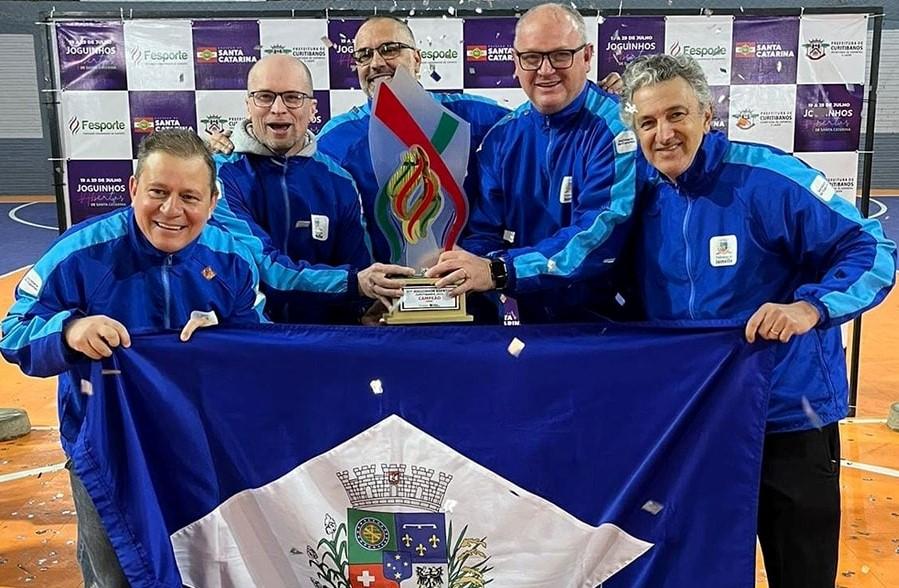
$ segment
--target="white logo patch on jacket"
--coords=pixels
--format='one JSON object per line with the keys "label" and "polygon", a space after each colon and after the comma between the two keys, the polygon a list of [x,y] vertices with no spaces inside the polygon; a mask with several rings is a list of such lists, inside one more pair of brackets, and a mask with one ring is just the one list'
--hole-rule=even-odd
{"label": "white logo patch on jacket", "polygon": [[311,214],[311,218],[313,239],[320,241],[325,241],[328,239],[329,231],[329,218],[324,215]]}
{"label": "white logo patch on jacket", "polygon": [[614,142],[614,149],[617,154],[631,153],[637,149],[637,139],[635,133],[629,129],[616,135]]}
{"label": "white logo patch on jacket", "polygon": [[710,240],[709,246],[710,256],[710,265],[713,267],[724,267],[736,265],[738,257],[738,244],[736,235],[722,235],[718,236],[713,236]]}
{"label": "white logo patch on jacket", "polygon": [[559,202],[563,204],[567,204],[572,202],[573,190],[572,186],[573,180],[572,176],[564,176],[561,183],[559,197]]}
{"label": "white logo patch on jacket", "polygon": [[37,297],[42,286],[43,281],[40,275],[36,272],[33,266],[22,279],[18,286],[18,288],[21,292],[34,297]]}
{"label": "white logo patch on jacket", "polygon": [[810,189],[816,196],[826,202],[828,202],[833,198],[836,193],[835,189],[831,185],[824,176],[819,175],[814,178],[811,184]]}

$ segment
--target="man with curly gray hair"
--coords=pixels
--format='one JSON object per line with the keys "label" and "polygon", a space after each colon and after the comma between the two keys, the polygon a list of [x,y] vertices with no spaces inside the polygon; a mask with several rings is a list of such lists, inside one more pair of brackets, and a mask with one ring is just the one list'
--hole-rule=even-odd
{"label": "man with curly gray hair", "polygon": [[833,588],[836,578],[840,527],[839,444],[838,420],[847,415],[847,379],[839,326],[881,302],[895,280],[895,244],[885,238],[878,222],[861,218],[856,208],[837,195],[823,175],[792,156],[768,146],[734,142],[710,127],[713,115],[708,83],[697,61],[685,56],[656,55],[637,59],[625,70],[621,117],[634,128],[641,150],[651,167],[639,195],[643,208],[638,224],[637,277],[648,318],[660,320],[731,319],[744,322],[747,342],[765,339],[776,343],[761,475],[758,533],[771,588]]}

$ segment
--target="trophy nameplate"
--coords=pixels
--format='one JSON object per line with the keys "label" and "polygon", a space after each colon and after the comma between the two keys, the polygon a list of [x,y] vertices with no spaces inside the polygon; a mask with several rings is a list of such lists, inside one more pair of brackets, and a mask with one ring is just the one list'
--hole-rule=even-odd
{"label": "trophy nameplate", "polygon": [[466,299],[464,295],[456,297],[449,295],[454,286],[439,288],[434,286],[437,280],[432,278],[407,278],[403,287],[403,295],[389,312],[384,315],[384,322],[388,324],[412,324],[466,322],[471,322],[474,318],[466,313]]}

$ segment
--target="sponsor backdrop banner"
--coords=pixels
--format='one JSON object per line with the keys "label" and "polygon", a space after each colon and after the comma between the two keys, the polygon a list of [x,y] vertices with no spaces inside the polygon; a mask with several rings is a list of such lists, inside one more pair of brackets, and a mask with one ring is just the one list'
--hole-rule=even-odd
{"label": "sponsor backdrop banner", "polygon": [[[245,86],[246,74],[259,57],[280,52],[303,58],[312,73],[318,112],[309,128],[316,132],[332,117],[365,102],[351,58],[353,38],[362,20],[357,18],[303,19],[186,20],[58,21],[55,26],[57,84],[61,92],[60,133],[64,159],[122,162],[133,158],[138,140],[155,129],[175,126],[194,128],[201,135],[231,128],[246,116]],[[620,71],[637,56],[663,52],[694,56],[701,63],[713,89],[714,126],[734,139],[766,143],[795,153],[839,153],[843,156],[802,158],[816,163],[834,185],[855,185],[856,171],[847,174],[846,162],[857,158],[864,91],[867,15],[819,15],[775,17],[710,15],[588,17],[588,37],[596,47],[591,79]],[[514,76],[514,17],[487,16],[409,19],[423,58],[420,81],[427,90],[468,92],[485,95],[513,109],[527,99]],[[110,203],[101,199],[98,206],[75,205],[73,187],[81,178],[64,178],[69,224],[106,209]]]}
{"label": "sponsor backdrop banner", "polygon": [[[258,587],[426,588],[505,587],[558,588],[744,588],[754,579],[757,492],[773,346],[746,343],[741,329],[718,321],[701,331],[593,326],[518,327],[514,333],[528,344],[520,359],[507,353],[508,330],[451,327],[371,330],[274,325],[260,331],[206,329],[185,346],[172,334],[142,335],[103,366],[94,364],[91,401],[71,457],[97,508],[132,587]],[[228,360],[212,369],[196,369],[224,353]],[[443,378],[447,365],[464,367]],[[168,366],[163,383],[156,366]]]}

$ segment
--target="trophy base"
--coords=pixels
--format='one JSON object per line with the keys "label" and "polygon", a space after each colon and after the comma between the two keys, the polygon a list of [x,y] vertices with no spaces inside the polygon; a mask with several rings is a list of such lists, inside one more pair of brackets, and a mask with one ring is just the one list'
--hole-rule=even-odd
{"label": "trophy base", "polygon": [[466,300],[465,296],[454,297],[449,295],[453,287],[435,288],[436,278],[409,278],[404,280],[403,295],[392,309],[383,315],[382,320],[387,324],[426,324],[468,322],[473,322],[473,316],[466,313]]}

